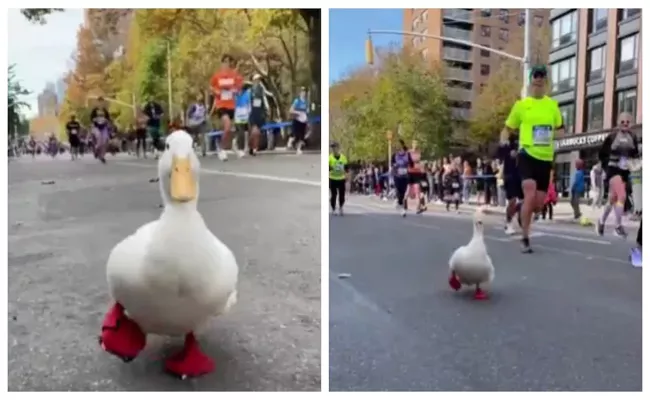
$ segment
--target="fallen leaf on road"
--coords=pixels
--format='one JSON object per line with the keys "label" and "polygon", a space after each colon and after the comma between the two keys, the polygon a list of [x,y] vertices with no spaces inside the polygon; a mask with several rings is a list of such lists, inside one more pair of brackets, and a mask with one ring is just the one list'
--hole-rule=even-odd
{"label": "fallen leaf on road", "polygon": [[51,181],[42,181],[41,184],[44,185],[50,185],[55,184],[55,181],[53,180],[49,180]]}

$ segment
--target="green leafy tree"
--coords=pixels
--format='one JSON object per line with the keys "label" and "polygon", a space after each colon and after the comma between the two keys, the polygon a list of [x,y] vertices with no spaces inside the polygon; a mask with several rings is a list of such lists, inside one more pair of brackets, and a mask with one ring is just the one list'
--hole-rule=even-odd
{"label": "green leafy tree", "polygon": [[20,99],[23,97],[31,93],[23,87],[17,79],[15,71],[15,65],[10,65],[8,69],[8,131],[10,136],[12,136],[16,133],[23,134],[27,133],[24,128],[26,120],[22,115],[21,111],[26,108],[29,109],[29,104]]}
{"label": "green leafy tree", "polygon": [[50,14],[63,11],[63,9],[57,8],[52,8],[38,9],[21,9],[21,12],[25,18],[31,22],[42,25],[46,23],[46,17]]}
{"label": "green leafy tree", "polygon": [[408,143],[415,139],[425,155],[442,154],[448,149],[451,126],[451,118],[448,106],[445,84],[437,68],[431,69],[419,58],[404,50],[400,52],[389,52],[382,56],[375,69],[366,68],[353,74],[349,78],[337,83],[330,91],[330,133],[332,138],[340,143],[345,152],[352,158],[371,159],[379,160],[387,158],[387,131],[393,131],[393,145],[401,138]]}

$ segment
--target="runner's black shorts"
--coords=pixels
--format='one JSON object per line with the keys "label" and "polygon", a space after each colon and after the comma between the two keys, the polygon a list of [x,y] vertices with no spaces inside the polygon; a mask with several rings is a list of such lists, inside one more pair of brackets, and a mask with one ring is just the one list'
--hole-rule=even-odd
{"label": "runner's black shorts", "polygon": [[427,181],[427,178],[425,173],[417,172],[409,172],[408,176],[409,182],[409,184],[417,184],[421,185],[423,181]]}
{"label": "runner's black shorts", "polygon": [[74,148],[78,148],[80,145],[80,140],[78,135],[70,134],[69,137],[69,142],[71,147]]}
{"label": "runner's black shorts", "polygon": [[294,137],[297,142],[304,141],[305,139],[307,127],[307,123],[304,123],[294,119],[292,123],[292,132]]}
{"label": "runner's black shorts", "polygon": [[605,169],[606,179],[609,181],[612,177],[616,176],[620,176],[622,180],[624,183],[628,183],[629,181],[630,170],[624,170],[617,167],[611,166],[607,166]]}
{"label": "runner's black shorts", "polygon": [[259,109],[253,108],[250,115],[249,120],[249,125],[252,127],[257,127],[261,129],[265,124],[266,122],[264,109]]}
{"label": "runner's black shorts", "polygon": [[227,115],[228,116],[230,120],[233,120],[234,119],[235,109],[219,108],[217,110],[217,114],[220,119]]}
{"label": "runner's black shorts", "polygon": [[534,180],[536,183],[536,190],[542,192],[547,192],[550,181],[550,174],[552,169],[553,163],[552,161],[546,161],[537,159],[529,155],[523,148],[518,154],[517,159],[517,166],[520,177],[522,181],[529,180]]}
{"label": "runner's black shorts", "polygon": [[504,178],[504,189],[506,196],[506,200],[519,199],[523,199],[523,192],[521,184],[521,179],[517,176],[508,176]]}

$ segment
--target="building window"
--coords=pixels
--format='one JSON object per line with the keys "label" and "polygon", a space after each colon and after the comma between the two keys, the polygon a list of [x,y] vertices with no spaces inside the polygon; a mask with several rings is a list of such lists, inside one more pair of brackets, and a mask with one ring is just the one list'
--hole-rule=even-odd
{"label": "building window", "polygon": [[637,108],[637,89],[632,89],[618,92],[617,97],[617,111],[614,116],[615,122],[618,118],[618,115],[623,112],[627,112],[631,114],[634,120],[636,120]]}
{"label": "building window", "polygon": [[525,24],[526,16],[525,9],[524,11],[520,11],[518,18],[518,25],[520,26],[524,26]]}
{"label": "building window", "polygon": [[575,104],[570,102],[569,104],[561,105],[559,107],[562,117],[564,126],[567,133],[575,133],[574,126],[575,128]]}
{"label": "building window", "polygon": [[537,27],[542,27],[544,22],[544,20],[542,16],[540,16],[536,15],[535,17],[534,15],[534,22]]}
{"label": "building window", "polygon": [[499,38],[502,40],[507,42],[509,38],[509,33],[508,29],[504,28],[501,28],[499,34]]}
{"label": "building window", "polygon": [[491,35],[491,28],[490,26],[482,25],[481,28],[481,36],[486,37],[490,37]]}
{"label": "building window", "polygon": [[575,87],[576,73],[576,56],[551,65],[551,70],[552,92],[565,91],[569,90]]}
{"label": "building window", "polygon": [[605,75],[606,61],[606,45],[599,47],[594,49],[590,51],[589,58],[589,72],[588,81],[593,81],[595,80],[604,79]]}
{"label": "building window", "polygon": [[552,48],[554,48],[574,42],[576,40],[577,24],[577,11],[573,11],[557,19],[552,22]]}
{"label": "building window", "polygon": [[600,31],[607,28],[607,23],[608,9],[592,9],[591,12],[591,28],[590,32],[592,33]]}
{"label": "building window", "polygon": [[486,17],[486,18],[491,16],[492,12],[491,13],[491,9],[481,9],[481,17]]}
{"label": "building window", "polygon": [[482,57],[489,58],[491,53],[490,51],[486,50],[480,50],[480,56]]}
{"label": "building window", "polygon": [[490,73],[490,65],[486,64],[481,64],[480,69],[480,74],[483,76],[488,76]]}
{"label": "building window", "polygon": [[638,34],[624,38],[620,40],[619,49],[619,61],[618,72],[621,73],[636,70],[638,62]]}
{"label": "building window", "polygon": [[505,23],[509,23],[509,10],[507,9],[500,9],[499,12],[499,19]]}
{"label": "building window", "polygon": [[634,17],[640,14],[642,9],[638,8],[632,8],[630,9],[622,9],[620,12],[620,21],[623,21]]}
{"label": "building window", "polygon": [[587,111],[586,115],[587,121],[586,120],[587,131],[599,130],[603,128],[604,116],[604,98],[601,96],[587,99]]}
{"label": "building window", "polygon": [[486,83],[481,83],[480,85],[480,89],[479,90],[481,94],[484,90],[486,86]]}

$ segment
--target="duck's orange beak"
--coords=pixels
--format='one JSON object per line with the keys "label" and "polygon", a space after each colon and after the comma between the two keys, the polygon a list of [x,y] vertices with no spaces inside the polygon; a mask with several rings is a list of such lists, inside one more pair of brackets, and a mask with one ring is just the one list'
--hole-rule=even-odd
{"label": "duck's orange beak", "polygon": [[196,199],[197,190],[196,189],[196,182],[192,173],[191,166],[189,158],[180,158],[176,156],[173,156],[172,161],[172,168],[170,184],[170,196],[173,201],[180,202],[188,202]]}

